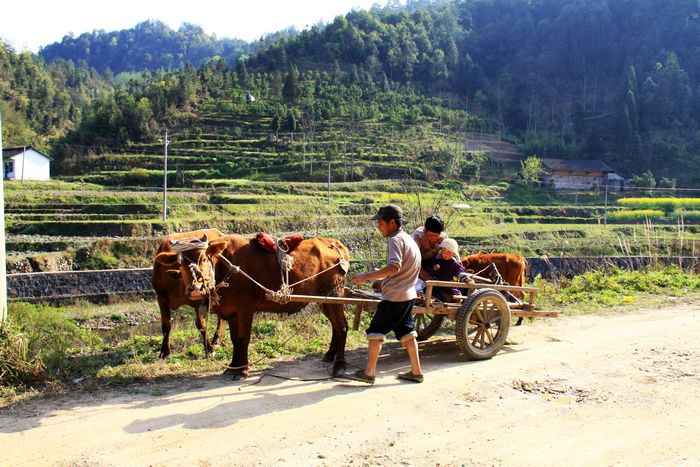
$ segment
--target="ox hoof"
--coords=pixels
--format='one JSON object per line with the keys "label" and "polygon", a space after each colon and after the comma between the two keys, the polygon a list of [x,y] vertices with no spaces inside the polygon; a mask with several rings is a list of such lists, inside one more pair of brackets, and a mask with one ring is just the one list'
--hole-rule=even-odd
{"label": "ox hoof", "polygon": [[345,361],[336,361],[334,365],[333,366],[333,376],[337,376],[344,373],[346,369],[346,366]]}
{"label": "ox hoof", "polygon": [[249,373],[246,371],[228,369],[224,371],[223,376],[228,377],[229,377],[234,381],[241,381],[245,379],[249,376]]}
{"label": "ox hoof", "polygon": [[335,358],[335,353],[330,351],[323,355],[322,362],[327,363],[333,362]]}
{"label": "ox hoof", "polygon": [[169,356],[170,352],[171,351],[164,351],[162,349],[159,355],[160,360],[161,359],[165,359]]}

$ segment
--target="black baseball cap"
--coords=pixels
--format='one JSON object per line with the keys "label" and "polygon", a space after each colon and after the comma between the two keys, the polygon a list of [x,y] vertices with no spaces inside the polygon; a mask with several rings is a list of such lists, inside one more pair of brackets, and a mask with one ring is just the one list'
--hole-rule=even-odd
{"label": "black baseball cap", "polygon": [[377,220],[381,219],[385,220],[396,219],[402,219],[403,215],[402,209],[395,205],[391,204],[381,207],[379,210],[370,220]]}

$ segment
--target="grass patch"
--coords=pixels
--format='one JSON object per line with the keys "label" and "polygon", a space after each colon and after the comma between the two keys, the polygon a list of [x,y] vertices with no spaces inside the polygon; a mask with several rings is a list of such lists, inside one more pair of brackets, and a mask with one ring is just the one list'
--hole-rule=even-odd
{"label": "grass patch", "polygon": [[[173,313],[175,318],[171,335],[171,354],[167,360],[158,359],[162,338],[159,326],[151,326],[149,333],[124,333],[120,327],[136,327],[131,315],[141,311],[153,318],[157,307],[154,302],[139,302],[135,304],[108,305],[103,307],[81,304],[63,308],[54,308],[43,305],[12,303],[9,310],[10,322],[0,329],[0,406],[62,387],[74,389],[87,389],[196,375],[221,373],[231,361],[232,350],[227,330],[223,336],[223,346],[218,346],[212,359],[205,359],[201,338],[192,321],[192,310],[186,306]],[[278,361],[305,358],[319,358],[327,349],[332,335],[329,321],[321,314],[316,306],[312,305],[300,313],[290,316],[283,316],[263,313],[256,316],[249,350],[249,358],[252,370],[261,370]],[[366,346],[364,332],[350,330],[346,350]],[[106,321],[116,328],[103,338],[90,328],[98,325],[101,329]],[[209,328],[211,337],[216,322],[215,316],[210,316]]]}
{"label": "grass patch", "polygon": [[639,271],[629,271],[611,267],[601,271],[588,272],[570,279],[562,279],[557,282],[543,280],[538,276],[533,284],[541,289],[538,298],[538,309],[562,309],[573,314],[609,307],[636,304],[660,296],[682,296],[687,294],[700,292],[700,275],[687,273],[674,266],[659,269],[650,269]]}

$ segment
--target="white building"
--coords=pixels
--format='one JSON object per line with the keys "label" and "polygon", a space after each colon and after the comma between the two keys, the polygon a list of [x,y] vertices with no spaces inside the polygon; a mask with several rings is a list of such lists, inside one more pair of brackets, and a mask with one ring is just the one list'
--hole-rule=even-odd
{"label": "white building", "polygon": [[52,158],[38,151],[31,147],[20,147],[3,149],[2,153],[3,163],[3,178],[6,180],[50,180],[50,164]]}

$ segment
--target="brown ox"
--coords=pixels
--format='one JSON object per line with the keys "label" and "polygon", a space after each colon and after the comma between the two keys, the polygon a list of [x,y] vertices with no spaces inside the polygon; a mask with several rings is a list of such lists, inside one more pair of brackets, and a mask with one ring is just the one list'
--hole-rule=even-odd
{"label": "brown ox", "polygon": [[[502,278],[508,285],[517,286],[525,286],[525,274],[527,263],[524,257],[516,254],[498,253],[479,253],[471,255],[462,258],[462,264],[464,268],[482,276],[490,279],[495,283],[498,278],[496,272],[489,266],[493,264]],[[516,297],[520,299],[524,299],[524,293],[517,291],[511,293]],[[523,318],[519,318],[517,324],[521,324]]]}
{"label": "brown ox", "polygon": [[[224,374],[233,376],[234,382],[248,377],[248,350],[254,314],[259,311],[288,314],[300,311],[306,303],[278,303],[267,299],[265,290],[241,273],[235,271],[232,267],[237,267],[269,290],[276,291],[280,289],[281,283],[280,267],[276,255],[265,252],[258,246],[254,238],[235,235],[229,235],[210,242],[207,248],[182,253],[186,261],[197,267],[187,267],[182,263],[180,269],[186,293],[190,300],[201,300],[203,293],[211,293],[211,288],[203,286],[201,278],[208,276],[213,267],[217,283],[226,282],[228,286],[219,288],[217,292],[220,302],[212,308],[221,318],[228,321],[233,348],[233,356],[231,364]],[[289,272],[289,284],[304,280],[293,287],[294,294],[325,296],[342,296],[345,271],[338,263],[340,259],[347,261],[349,257],[348,249],[337,240],[322,238],[312,238],[301,242],[291,255],[294,259],[293,267]],[[331,322],[333,332],[329,349],[322,359],[327,362],[334,361],[333,374],[345,368],[344,351],[348,327],[342,304],[321,304],[321,309]],[[173,266],[177,258],[177,254],[163,252],[156,259],[163,264]]]}
{"label": "brown ox", "polygon": [[[206,355],[208,356],[220,339],[223,328],[223,321],[219,320],[216,332],[211,343],[207,339],[207,325],[205,316],[200,310],[202,299],[189,299],[185,293],[185,288],[180,275],[180,265],[178,261],[167,266],[162,264],[156,260],[153,265],[152,276],[152,283],[160,310],[163,339],[159,358],[166,358],[170,353],[170,346],[169,339],[171,328],[171,310],[175,310],[184,305],[192,306],[196,311],[195,323],[202,336]],[[172,242],[184,239],[199,238],[205,235],[210,239],[223,238],[223,233],[216,229],[206,229],[190,232],[171,234],[162,239],[156,256],[165,252],[173,252],[171,246]]]}

